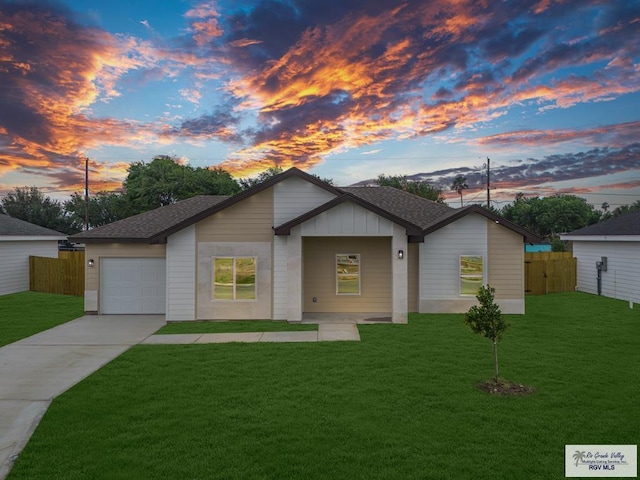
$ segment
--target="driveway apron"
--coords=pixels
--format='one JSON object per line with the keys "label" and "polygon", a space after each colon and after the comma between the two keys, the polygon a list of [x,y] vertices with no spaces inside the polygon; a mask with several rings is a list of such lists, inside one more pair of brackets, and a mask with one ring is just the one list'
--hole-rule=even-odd
{"label": "driveway apron", "polygon": [[116,316],[85,316],[0,348],[0,480],[5,478],[17,456],[24,447],[53,399],[121,354],[132,346],[141,342],[166,323],[163,315],[120,315]]}

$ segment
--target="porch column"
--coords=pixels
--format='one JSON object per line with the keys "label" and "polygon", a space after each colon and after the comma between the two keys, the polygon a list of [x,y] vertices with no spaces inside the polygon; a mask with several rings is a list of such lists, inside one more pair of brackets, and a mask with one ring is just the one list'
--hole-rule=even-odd
{"label": "porch column", "polygon": [[[394,223],[393,229],[392,246],[391,259],[392,257],[392,323],[408,323],[408,270],[409,252],[406,232],[404,228]],[[398,253],[401,249],[404,257],[400,259]]]}
{"label": "porch column", "polygon": [[302,284],[303,280],[302,273],[302,244],[301,227],[297,226],[292,228],[287,240],[287,268],[288,298],[287,321],[302,321]]}

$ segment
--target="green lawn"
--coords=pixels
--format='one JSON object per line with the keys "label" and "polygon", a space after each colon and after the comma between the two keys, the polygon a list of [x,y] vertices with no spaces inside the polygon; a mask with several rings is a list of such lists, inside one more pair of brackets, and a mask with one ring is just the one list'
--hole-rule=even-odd
{"label": "green lawn", "polygon": [[317,325],[313,324],[290,324],[285,321],[238,321],[216,322],[202,321],[204,322],[176,322],[170,323],[161,328],[156,334],[174,334],[197,333],[263,332],[317,330]]}
{"label": "green lawn", "polygon": [[27,337],[84,315],[83,308],[83,298],[76,296],[30,292],[23,292],[14,294],[0,296],[0,346],[8,344]]}
{"label": "green lawn", "polygon": [[501,376],[536,387],[536,393],[527,397],[492,397],[473,386],[493,374],[491,342],[472,333],[463,323],[463,315],[414,315],[408,325],[359,325],[362,342],[136,346],[55,400],[10,474],[10,479],[428,479],[557,479],[564,477],[564,444],[637,444],[640,437],[638,406],[640,391],[640,309],[630,310],[627,303],[578,293],[527,298],[527,316],[510,316],[511,326],[500,345]]}

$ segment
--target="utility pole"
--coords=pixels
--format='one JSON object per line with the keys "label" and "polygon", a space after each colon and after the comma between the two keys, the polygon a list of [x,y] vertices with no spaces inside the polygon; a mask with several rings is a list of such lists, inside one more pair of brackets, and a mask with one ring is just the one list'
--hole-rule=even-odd
{"label": "utility pole", "polygon": [[88,165],[88,157],[85,157],[85,230],[89,231],[89,186]]}
{"label": "utility pole", "polygon": [[490,159],[488,156],[486,165],[487,169],[487,208],[490,208],[490,163]]}

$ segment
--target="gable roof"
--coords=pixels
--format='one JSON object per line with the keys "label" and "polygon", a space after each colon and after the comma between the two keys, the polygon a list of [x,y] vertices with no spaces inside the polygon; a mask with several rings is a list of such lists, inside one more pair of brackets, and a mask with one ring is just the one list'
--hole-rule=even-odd
{"label": "gable roof", "polygon": [[89,243],[106,243],[111,242],[134,243],[166,243],[168,236],[213,214],[236,204],[249,197],[267,189],[288,178],[295,177],[301,178],[335,195],[334,199],[290,221],[274,228],[277,235],[288,235],[291,228],[335,206],[348,201],[355,203],[395,223],[405,227],[413,241],[421,241],[424,236],[470,213],[478,213],[503,225],[521,235],[528,242],[538,242],[540,239],[518,226],[481,207],[475,205],[461,209],[457,209],[390,187],[335,187],[303,171],[293,167],[278,175],[232,197],[199,195],[188,199],[84,232],[69,237],[74,241]]}
{"label": "gable roof", "polygon": [[359,205],[395,223],[405,227],[408,235],[422,236],[420,227],[410,222],[405,219],[377,206],[350,193],[347,192],[314,209],[277,227],[274,228],[276,235],[289,235],[291,228],[304,222],[342,203],[349,201]]}
{"label": "gable roof", "polygon": [[452,209],[452,211],[448,212],[424,230],[424,234],[427,235],[471,213],[479,214],[521,235],[526,243],[541,243],[543,239],[514,223],[501,216],[496,214],[490,210],[478,205],[472,205],[458,209]]}
{"label": "gable roof", "polygon": [[640,235],[640,210],[618,216],[602,222],[575,230],[561,237],[582,236],[627,235]]}
{"label": "gable roof", "polygon": [[269,188],[278,183],[290,177],[299,177],[321,188],[337,195],[341,193],[339,189],[330,185],[314,176],[294,167],[284,172],[234,196],[215,196],[201,195],[162,207],[93,229],[73,235],[71,239],[78,242],[93,243],[119,242],[128,243],[136,242],[145,243],[165,243],[168,236],[215,213]]}
{"label": "gable roof", "polygon": [[165,206],[83,232],[74,235],[69,238],[79,242],[101,242],[110,241],[132,243],[165,243],[169,231],[174,230],[176,226],[188,223],[190,219],[204,211],[215,206],[228,199],[228,196],[217,196],[200,195],[169,205]]}
{"label": "gable roof", "polygon": [[427,235],[469,214],[479,214],[523,236],[524,241],[528,243],[536,243],[543,240],[527,230],[481,206],[473,205],[459,209],[454,208],[390,187],[341,187],[345,194],[275,228],[276,235],[288,235],[293,227],[305,221],[346,201],[351,201],[393,222],[403,226],[407,229],[407,233],[413,241],[421,241]]}
{"label": "gable roof", "polygon": [[426,228],[439,218],[455,210],[448,206],[392,187],[384,186],[378,187],[344,187],[343,190],[366,201],[371,204],[411,223],[421,229]]}
{"label": "gable roof", "polygon": [[8,215],[0,214],[0,236],[7,236],[24,237],[28,236],[49,237],[59,237],[57,238],[52,238],[52,240],[56,240],[59,238],[66,238],[65,234],[19,219],[14,218]]}

